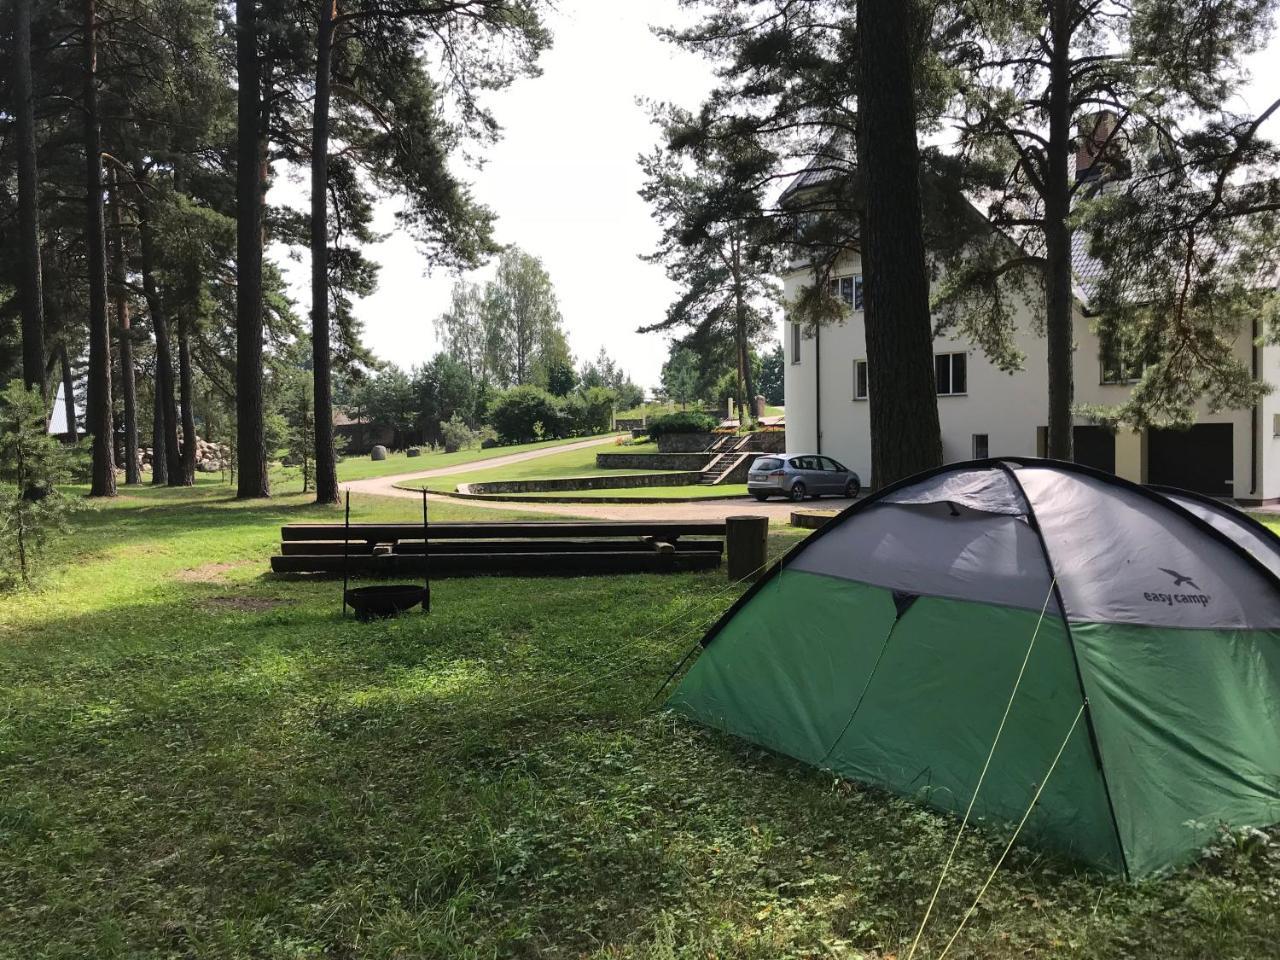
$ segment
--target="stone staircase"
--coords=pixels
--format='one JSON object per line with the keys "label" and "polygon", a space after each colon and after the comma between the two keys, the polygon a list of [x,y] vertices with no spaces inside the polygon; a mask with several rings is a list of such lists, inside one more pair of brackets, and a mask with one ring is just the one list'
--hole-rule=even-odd
{"label": "stone staircase", "polygon": [[741,436],[727,435],[717,439],[708,447],[707,452],[716,454],[701,471],[699,485],[720,485],[729,477],[747,460],[753,458],[758,454],[742,449],[750,445],[751,435]]}

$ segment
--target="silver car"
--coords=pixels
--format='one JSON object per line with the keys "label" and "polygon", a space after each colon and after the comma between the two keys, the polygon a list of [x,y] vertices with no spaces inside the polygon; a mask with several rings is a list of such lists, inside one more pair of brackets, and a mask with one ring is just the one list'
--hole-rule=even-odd
{"label": "silver car", "polygon": [[760,457],[750,466],[747,485],[749,493],[761,502],[772,496],[782,496],[798,501],[826,494],[856,499],[862,488],[859,475],[828,456],[782,454]]}

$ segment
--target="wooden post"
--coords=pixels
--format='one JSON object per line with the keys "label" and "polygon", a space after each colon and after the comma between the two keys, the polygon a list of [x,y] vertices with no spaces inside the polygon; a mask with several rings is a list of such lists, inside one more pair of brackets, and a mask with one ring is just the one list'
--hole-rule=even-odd
{"label": "wooden post", "polygon": [[728,577],[733,582],[758,579],[763,573],[767,555],[768,516],[732,516],[726,518],[726,549],[728,560]]}

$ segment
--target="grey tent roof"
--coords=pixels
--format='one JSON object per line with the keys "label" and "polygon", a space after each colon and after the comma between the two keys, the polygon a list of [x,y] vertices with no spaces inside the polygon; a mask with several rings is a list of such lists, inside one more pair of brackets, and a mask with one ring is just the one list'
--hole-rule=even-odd
{"label": "grey tent roof", "polygon": [[[1148,488],[1080,465],[1045,460],[1012,458],[956,463],[893,485],[851,506],[794,549],[724,615],[723,624],[776,572],[785,567],[907,592],[1039,610],[1046,606],[1073,621],[1216,629],[1280,629],[1280,537],[1229,506],[1192,494]],[[709,643],[720,629],[717,624],[702,641]]]}

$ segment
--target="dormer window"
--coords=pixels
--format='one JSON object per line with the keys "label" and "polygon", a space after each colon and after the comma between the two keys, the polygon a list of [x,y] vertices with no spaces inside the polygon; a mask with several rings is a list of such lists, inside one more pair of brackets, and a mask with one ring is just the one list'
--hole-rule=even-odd
{"label": "dormer window", "polygon": [[861,274],[832,277],[829,281],[829,290],[830,296],[843,302],[849,307],[857,312],[863,310],[863,279]]}

